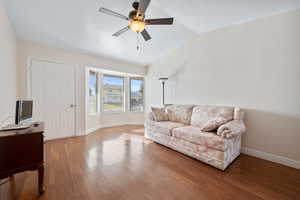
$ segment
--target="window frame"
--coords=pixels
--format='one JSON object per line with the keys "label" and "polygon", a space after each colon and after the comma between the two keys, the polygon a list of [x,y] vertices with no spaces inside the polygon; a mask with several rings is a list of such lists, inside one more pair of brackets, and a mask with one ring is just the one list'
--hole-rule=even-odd
{"label": "window frame", "polygon": [[[86,109],[86,115],[92,115],[90,116],[97,115],[113,114],[130,113],[141,113],[145,112],[145,99],[146,81],[144,76],[114,71],[86,66],[86,95],[85,99],[86,103],[85,107]],[[106,111],[104,110],[103,101],[103,77],[105,76],[121,78],[123,79],[123,93],[122,110],[116,111]],[[143,111],[131,111],[130,98],[131,100],[131,81],[132,79],[137,80],[143,80],[144,84],[143,85]],[[90,71],[91,71],[97,74],[97,111],[96,113],[92,113],[90,112],[89,95],[89,77]]]}
{"label": "window frame", "polygon": [[[145,112],[145,81],[143,77],[138,77],[132,76],[130,77],[129,78],[129,82],[128,93],[129,91],[128,98],[128,110],[129,112],[138,113]],[[138,80],[143,81],[143,96],[142,94],[143,102],[143,110],[141,111],[132,111],[131,108],[131,80]]]}
{"label": "window frame", "polygon": [[[91,115],[96,115],[98,114],[100,110],[100,106],[99,102],[100,98],[99,89],[99,72],[98,72],[95,70],[90,69],[89,71],[88,69],[88,87],[87,85],[88,89],[88,114]],[[91,72],[95,74],[96,76],[96,96],[95,94],[96,98],[96,112],[91,112],[91,110],[90,97],[91,97],[89,92],[90,88],[89,82],[90,78]]]}
{"label": "window frame", "polygon": [[[126,112],[126,107],[125,109],[126,101],[126,77],[124,76],[120,76],[107,73],[102,73],[100,81],[101,83],[100,95],[101,103],[100,109],[101,107],[101,113],[122,113]],[[122,96],[122,109],[120,110],[112,111],[108,111],[104,110],[104,100],[103,102],[104,94],[104,78],[105,76],[108,77],[120,78],[123,79]]]}

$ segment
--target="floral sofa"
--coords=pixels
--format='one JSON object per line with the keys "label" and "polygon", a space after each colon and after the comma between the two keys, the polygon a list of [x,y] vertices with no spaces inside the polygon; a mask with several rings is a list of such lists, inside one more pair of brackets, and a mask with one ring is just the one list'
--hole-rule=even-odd
{"label": "floral sofa", "polygon": [[[201,161],[213,166],[219,169],[224,170],[238,157],[241,151],[241,136],[246,130],[243,120],[244,116],[243,109],[231,107],[223,107],[195,105],[170,105],[163,108],[166,112],[166,119],[156,121],[153,111],[149,113],[146,123],[145,137],[158,143]],[[201,127],[210,120],[214,121],[214,119],[222,116],[222,119],[226,119],[226,123],[224,123],[211,132],[202,131]]]}

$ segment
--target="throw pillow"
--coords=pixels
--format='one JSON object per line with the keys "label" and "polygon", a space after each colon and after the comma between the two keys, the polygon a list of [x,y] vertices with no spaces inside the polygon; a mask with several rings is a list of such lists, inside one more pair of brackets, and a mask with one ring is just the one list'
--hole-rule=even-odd
{"label": "throw pillow", "polygon": [[165,109],[163,108],[157,108],[151,107],[152,113],[153,113],[153,117],[155,121],[167,121],[169,120],[168,115]]}
{"label": "throw pillow", "polygon": [[195,106],[191,105],[171,105],[166,107],[166,112],[167,110],[169,120],[173,122],[176,122],[181,123],[186,125],[190,125],[193,108]]}
{"label": "throw pillow", "polygon": [[207,132],[216,130],[218,127],[226,123],[227,121],[228,123],[228,120],[224,118],[220,117],[216,117],[210,120],[205,123],[204,124],[201,128],[201,131],[203,131]]}

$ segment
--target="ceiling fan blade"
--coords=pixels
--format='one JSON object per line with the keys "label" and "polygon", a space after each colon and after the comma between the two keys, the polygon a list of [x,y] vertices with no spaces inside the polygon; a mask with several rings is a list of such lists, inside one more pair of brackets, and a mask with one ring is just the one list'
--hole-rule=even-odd
{"label": "ceiling fan blade", "polygon": [[151,1],[152,0],[140,0],[138,10],[138,14],[140,14],[144,15]]}
{"label": "ceiling fan blade", "polygon": [[129,30],[130,27],[128,26],[124,28],[114,34],[112,35],[116,37],[117,37]]}
{"label": "ceiling fan blade", "polygon": [[145,20],[145,23],[148,25],[172,25],[174,20],[174,18],[161,18],[157,19],[149,19]]}
{"label": "ceiling fan blade", "polygon": [[146,30],[145,28],[141,33],[145,41],[147,41],[151,39],[151,36],[150,35]]}
{"label": "ceiling fan blade", "polygon": [[108,9],[101,7],[99,10],[99,12],[109,15],[117,17],[122,19],[129,20],[129,18],[124,15],[118,13]]}

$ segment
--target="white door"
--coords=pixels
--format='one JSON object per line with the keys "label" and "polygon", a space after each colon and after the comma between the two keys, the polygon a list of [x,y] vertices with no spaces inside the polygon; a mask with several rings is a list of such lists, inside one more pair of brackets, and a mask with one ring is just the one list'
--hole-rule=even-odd
{"label": "white door", "polygon": [[32,60],[31,65],[29,68],[30,72],[31,97],[32,97],[34,103],[33,116],[33,120],[38,121],[45,121],[45,133],[46,139],[54,139],[75,136],[75,71],[74,67],[68,65],[36,60]]}

